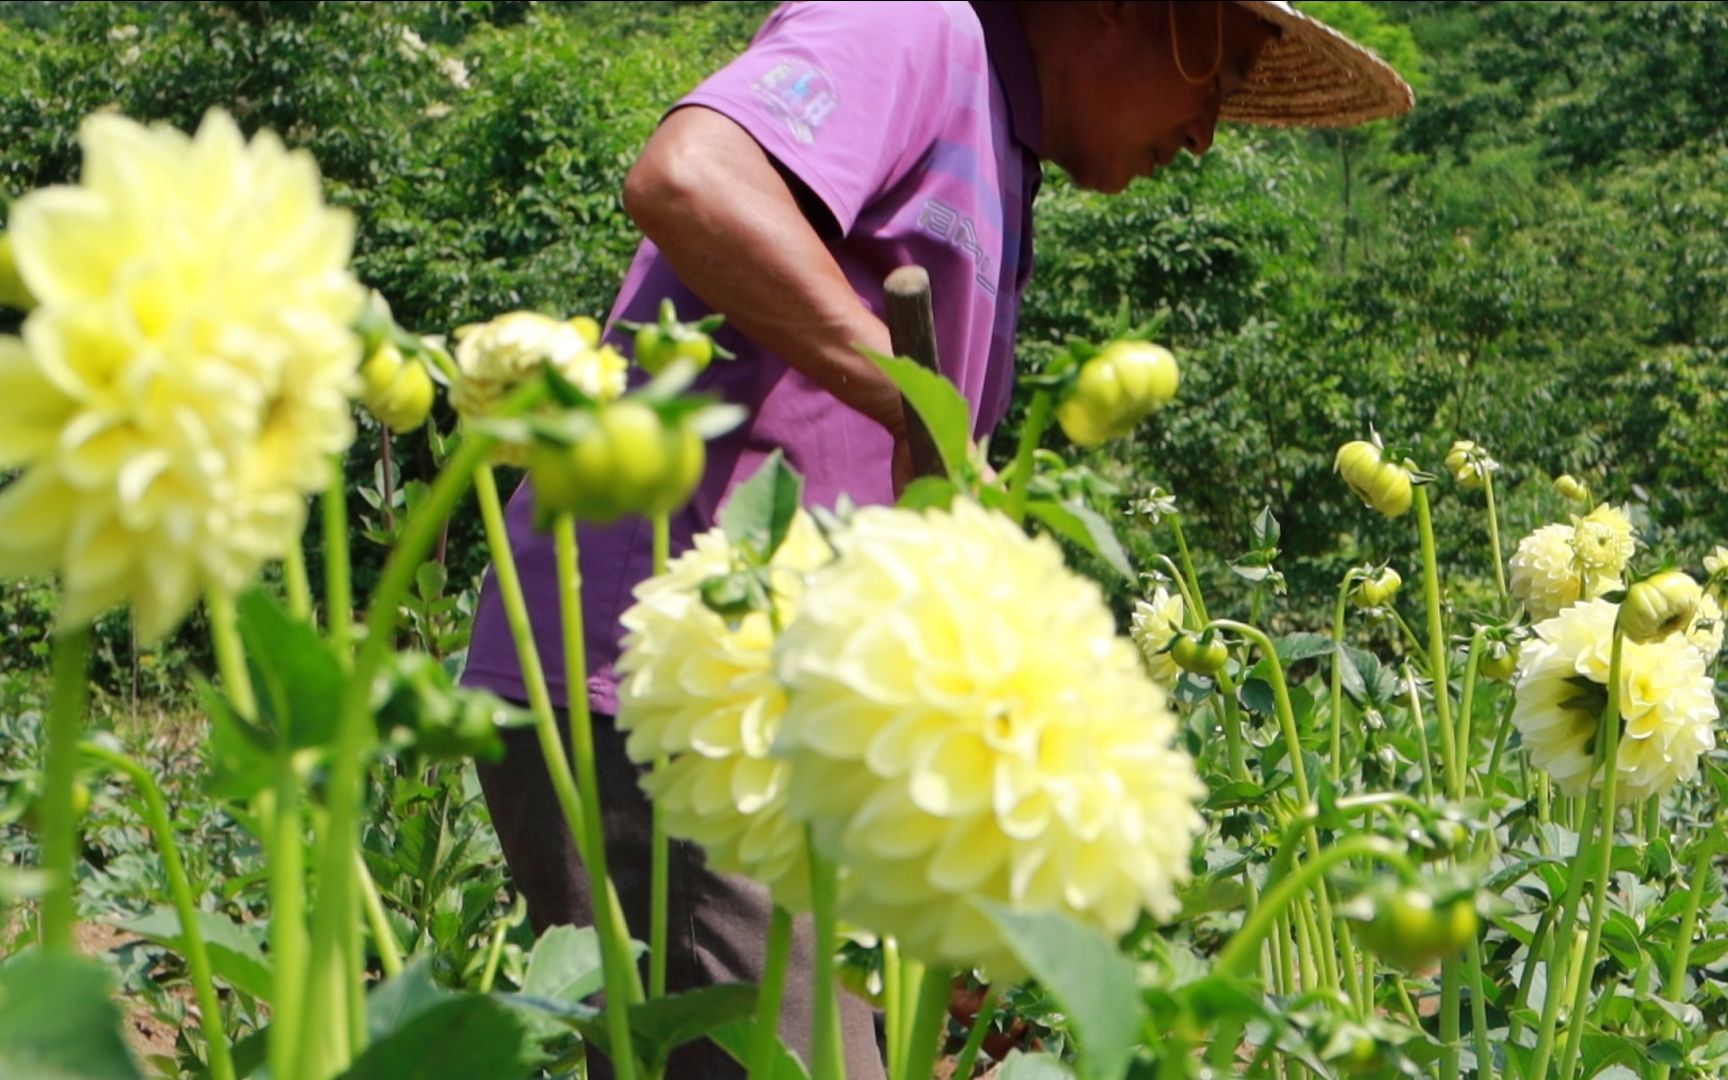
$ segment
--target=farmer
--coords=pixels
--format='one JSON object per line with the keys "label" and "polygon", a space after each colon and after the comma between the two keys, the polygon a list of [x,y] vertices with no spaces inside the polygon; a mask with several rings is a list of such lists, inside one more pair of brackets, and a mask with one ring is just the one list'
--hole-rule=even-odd
{"label": "farmer", "polygon": [[[651,323],[666,296],[684,319],[719,311],[727,320],[718,340],[739,358],[710,366],[698,386],[749,408],[749,422],[711,445],[705,481],[670,526],[674,554],[714,524],[725,495],[776,449],[805,477],[808,503],[888,504],[908,476],[907,421],[896,387],[855,346],[892,352],[883,318],[883,276],[899,265],[918,263],[930,272],[942,371],[971,402],[977,437],[987,435],[1009,408],[1017,314],[1032,268],[1032,206],[1046,160],[1084,187],[1111,193],[1211,144],[1217,121],[1333,127],[1402,113],[1412,104],[1409,88],[1375,56],[1280,2],[794,3],[773,12],[748,50],[677,103],[648,142],[624,183],[624,205],[645,235],[609,318]],[[636,938],[647,939],[650,813],[614,727],[621,614],[651,567],[650,523],[635,518],[580,533],[588,676],[585,688],[563,684],[552,538],[532,531],[530,494],[518,490],[509,510],[511,534],[552,694],[587,693],[594,710],[610,863]],[[530,731],[511,731],[504,762],[481,768],[481,781],[507,860],[535,928],[592,922],[586,880]],[[673,844],[668,985],[673,989],[758,978],[770,906],[754,883],[705,871],[699,848]],[[489,580],[476,621],[465,680],[518,701],[526,698],[502,608]],[[797,938],[782,1025],[787,1044],[803,1050],[809,1031],[809,933]],[[845,1016],[849,1077],[881,1076],[869,1009],[848,997]],[[675,1059],[669,1076],[709,1078],[741,1073],[706,1043]],[[611,341],[628,349],[629,335],[611,329]]]}

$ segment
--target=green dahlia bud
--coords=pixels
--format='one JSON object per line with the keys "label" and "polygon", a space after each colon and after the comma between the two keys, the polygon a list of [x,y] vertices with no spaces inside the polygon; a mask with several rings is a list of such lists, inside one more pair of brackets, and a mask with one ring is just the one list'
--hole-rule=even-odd
{"label": "green dahlia bud", "polygon": [[405,360],[394,344],[384,343],[362,365],[360,371],[362,382],[361,402],[382,423],[397,433],[412,431],[424,423],[429,414],[435,394],[433,382],[423,363],[416,359]]}
{"label": "green dahlia bud", "polygon": [[1581,503],[1587,503],[1591,500],[1587,487],[1580,481],[1569,474],[1562,474],[1554,479],[1553,484],[1556,492],[1570,501]]}
{"label": "green dahlia bud", "polygon": [[1358,607],[1365,608],[1379,607],[1389,602],[1398,592],[1403,582],[1398,572],[1390,567],[1385,567],[1375,576],[1362,580],[1352,593],[1352,600]]}
{"label": "green dahlia bud", "polygon": [[1619,616],[1620,629],[1630,641],[1644,644],[1658,642],[1677,632],[1683,632],[1691,625],[1702,597],[1700,586],[1688,575],[1679,571],[1665,571],[1631,585],[1622,604]]}
{"label": "green dahlia bud", "polygon": [[1407,512],[1413,502],[1413,489],[1409,472],[1401,466],[1385,461],[1380,448],[1372,443],[1359,440],[1348,443],[1339,449],[1335,459],[1335,469],[1366,505],[1387,517],[1397,517]]}

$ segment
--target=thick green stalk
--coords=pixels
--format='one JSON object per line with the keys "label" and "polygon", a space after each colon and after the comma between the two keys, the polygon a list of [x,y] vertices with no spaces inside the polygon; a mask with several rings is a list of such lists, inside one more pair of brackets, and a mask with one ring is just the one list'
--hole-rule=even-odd
{"label": "thick green stalk", "polygon": [[1034,453],[1048,424],[1053,404],[1051,391],[1038,388],[1035,392],[1022,428],[1011,475],[1006,509],[1009,516],[1018,524],[1024,521],[1028,497],[1029,485],[1034,468]]}
{"label": "thick green stalk", "polygon": [[1461,1066],[1461,972],[1457,956],[1449,956],[1442,962],[1442,996],[1439,1016],[1441,1049],[1440,1072],[1443,1080],[1457,1080]]}
{"label": "thick green stalk", "polygon": [[1171,514],[1170,519],[1173,536],[1176,542],[1183,571],[1192,592],[1192,599],[1203,625],[1210,621],[1204,603],[1194,563],[1181,524],[1180,514]]}
{"label": "thick green stalk", "polygon": [[1606,889],[1611,876],[1617,802],[1617,763],[1620,721],[1620,682],[1623,636],[1616,624],[1610,662],[1608,700],[1601,726],[1601,738],[1604,743],[1600,814],[1594,852],[1597,864],[1592,884],[1591,913],[1583,961],[1578,970],[1579,975],[1564,1052],[1561,1059],[1560,1077],[1571,1077],[1581,1049],[1594,971],[1607,912]]}
{"label": "thick green stalk", "polygon": [[602,824],[591,715],[586,689],[586,660],[575,520],[570,514],[560,514],[554,524],[560,607],[562,622],[571,751],[586,833],[582,854],[594,903],[607,997],[606,1019],[613,1052],[613,1066],[620,1080],[634,1080],[637,1070],[628,1021],[628,1007],[643,998],[627,934],[622,934],[612,906],[615,898],[609,871]]}
{"label": "thick green stalk", "polygon": [[950,1075],[955,1080],[969,1080],[985,1039],[991,1027],[999,994],[990,987],[986,986],[966,1041]]}
{"label": "thick green stalk", "polygon": [[45,732],[44,775],[42,799],[41,858],[48,880],[42,902],[41,941],[46,950],[68,952],[72,949],[72,929],[75,918],[74,896],[78,842],[74,802],[78,743],[88,688],[87,675],[90,653],[90,630],[85,626],[54,635],[52,657],[52,694]]}
{"label": "thick green stalk", "polygon": [[914,961],[902,961],[896,940],[892,936],[881,939],[884,952],[884,977],[886,1064],[889,1077],[897,1076],[903,1071],[905,1042],[904,1033],[907,1010],[914,996],[917,983],[922,977],[921,965]]}
{"label": "thick green stalk", "polygon": [[[1328,983],[1323,970],[1323,963],[1318,958],[1318,934],[1311,898],[1304,894],[1295,899],[1292,909],[1296,932],[1296,939],[1300,960],[1300,978],[1302,990],[1306,993],[1313,993]],[[1323,882],[1316,887],[1323,886]]]}
{"label": "thick green stalk", "polygon": [[289,546],[283,560],[284,585],[289,611],[295,618],[310,622],[312,615],[312,603],[310,583],[302,543],[296,542]]}
{"label": "thick green stalk", "polygon": [[1335,607],[1333,630],[1333,652],[1330,676],[1330,719],[1331,779],[1335,791],[1342,788],[1342,671],[1346,612],[1349,593],[1357,578],[1357,571],[1350,571],[1341,583]]}
{"label": "thick green stalk", "polygon": [[1425,719],[1422,712],[1418,687],[1407,662],[1403,666],[1404,681],[1409,690],[1409,698],[1412,720],[1417,737],[1422,761],[1422,787],[1424,795],[1430,804],[1436,802],[1436,790],[1434,780],[1434,763],[1426,731]]}
{"label": "thick green stalk", "polygon": [[[844,1056],[838,1003],[835,952],[838,939],[836,914],[838,875],[837,867],[819,854],[806,828],[811,878],[811,907],[814,935],[812,950],[812,1001],[811,1080],[844,1080]],[[908,1061],[917,1056],[916,1046],[909,1042],[907,1052]],[[926,970],[923,981],[927,984],[932,975]],[[915,1028],[907,1034],[910,1039],[915,1033]]]}
{"label": "thick green stalk", "polygon": [[306,919],[306,832],[300,796],[303,779],[293,764],[293,755],[285,745],[278,750],[272,791],[267,866],[271,907],[268,927],[273,971],[272,1023],[269,1030],[268,1047],[272,1075],[297,1076],[305,1001],[308,960],[308,939]]}
{"label": "thick green stalk", "polygon": [[351,650],[353,620],[347,516],[347,494],[342,462],[339,456],[333,465],[331,483],[323,490],[321,502],[323,525],[323,559],[326,601],[326,617],[330,639],[340,655],[347,657]]}
{"label": "thick green stalk", "polygon": [[1466,781],[1471,774],[1472,744],[1474,740],[1473,721],[1474,698],[1479,666],[1479,656],[1484,639],[1484,630],[1478,629],[1473,633],[1469,646],[1462,690],[1458,726],[1459,735],[1458,739],[1459,763],[1457,782],[1454,788],[1454,798],[1463,798]]}
{"label": "thick green stalk", "polygon": [[1505,579],[1505,565],[1502,555],[1498,518],[1492,476],[1492,472],[1484,471],[1482,475],[1489,526],[1492,559],[1494,564],[1497,592],[1502,613],[1506,610],[1509,597]]}
{"label": "thick green stalk", "polygon": [[[946,1020],[953,974],[945,966],[927,967],[918,987],[908,1040],[904,1072],[889,1080],[925,1080],[933,1075],[935,1062],[940,1050],[941,1035]],[[815,1072],[812,1080],[821,1080],[823,1074]]]}
{"label": "thick green stalk", "polygon": [[[312,999],[317,1016],[308,1023],[303,1038],[310,1044],[327,1039],[338,1024],[347,1027],[351,1009],[347,998],[364,993],[352,978],[354,968],[344,953],[345,939],[360,917],[352,854],[358,847],[365,767],[376,732],[369,709],[373,681],[390,651],[399,608],[443,523],[469,485],[471,475],[493,444],[492,438],[471,433],[434,483],[418,511],[408,521],[385,566],[368,610],[367,630],[343,698],[330,760],[327,828],[318,849],[319,896],[313,919],[308,986],[321,988]],[[544,389],[536,386],[514,396],[506,403],[506,415],[514,414],[538,398]],[[327,548],[327,582],[346,581],[347,563]],[[338,603],[332,587],[331,637],[338,641],[345,603]],[[346,1066],[345,1053],[328,1065],[336,1071]],[[364,1048],[357,1045],[347,1048],[351,1054]]]}
{"label": "thick green stalk", "polygon": [[1259,907],[1246,918],[1243,925],[1221,952],[1214,967],[1214,974],[1226,978],[1238,978],[1245,975],[1259,950],[1259,945],[1277,919],[1297,896],[1317,883],[1332,866],[1349,859],[1362,858],[1376,859],[1390,864],[1407,880],[1415,878],[1416,870],[1398,846],[1383,837],[1359,834],[1345,839],[1332,847],[1316,853],[1293,872],[1281,878],[1265,895]]}
{"label": "thick green stalk", "polygon": [[772,912],[762,981],[758,991],[754,1030],[750,1049],[749,1080],[773,1080],[778,1041],[778,1026],[789,958],[793,923],[792,916],[782,907],[775,905]]}
{"label": "thick green stalk", "polygon": [[[1712,862],[1717,844],[1717,833],[1706,830],[1700,837],[1688,883],[1688,893],[1682,915],[1671,965],[1664,988],[1663,999],[1677,1005],[1681,1003],[1701,902],[1712,867]],[[1676,1022],[1670,1017],[1664,1017],[1661,1032],[1664,1037],[1672,1035]],[[1670,1067],[1662,1064],[1656,1070],[1654,1080],[1668,1080]]]}
{"label": "thick green stalk", "polygon": [[1467,977],[1470,983],[1474,1049],[1477,1056],[1477,1080],[1494,1080],[1495,1073],[1488,1033],[1480,944],[1477,936],[1472,936],[1466,946]]}
{"label": "thick green stalk", "polygon": [[402,972],[404,964],[399,945],[389,924],[388,916],[381,897],[364,859],[363,852],[355,850],[356,876],[360,889],[363,907],[379,956],[384,975],[388,978],[393,978]]}
{"label": "thick green stalk", "polygon": [[[668,913],[669,909],[669,841],[662,809],[658,799],[651,803],[651,862],[649,983],[648,996],[651,1001],[665,994]],[[653,575],[657,577],[665,573],[669,557],[670,540],[668,515],[662,513],[653,516]],[[667,768],[667,759],[663,754],[655,760],[653,767],[656,773]]]}
{"label": "thick green stalk", "polygon": [[1453,799],[1462,797],[1462,780],[1455,730],[1452,725],[1447,644],[1442,610],[1435,539],[1426,485],[1416,485],[1414,491],[1423,563],[1424,596],[1427,615],[1428,643],[1428,668],[1433,687],[1437,722],[1441,737],[1441,750],[1447,773],[1447,789]]}
{"label": "thick green stalk", "polygon": [[228,1041],[222,1026],[220,1003],[215,991],[207,948],[198,921],[198,911],[161,790],[148,771],[128,757],[95,743],[80,743],[77,750],[124,774],[135,785],[143,799],[145,819],[153,834],[164,865],[182,936],[182,944],[190,977],[201,1014],[200,1021],[208,1047],[211,1080],[233,1080],[235,1073]]}

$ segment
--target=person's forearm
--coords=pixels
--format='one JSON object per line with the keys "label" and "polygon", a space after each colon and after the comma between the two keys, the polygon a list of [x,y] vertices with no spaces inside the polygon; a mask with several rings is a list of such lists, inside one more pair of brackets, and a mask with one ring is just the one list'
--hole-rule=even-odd
{"label": "person's forearm", "polygon": [[625,208],[686,286],[748,338],[781,358],[846,404],[884,425],[899,438],[904,434],[905,421],[899,392],[881,370],[854,347],[861,344],[884,353],[892,351],[887,327],[860,300],[770,159],[744,130],[717,112],[693,106],[672,113],[653,137],[625,181]]}

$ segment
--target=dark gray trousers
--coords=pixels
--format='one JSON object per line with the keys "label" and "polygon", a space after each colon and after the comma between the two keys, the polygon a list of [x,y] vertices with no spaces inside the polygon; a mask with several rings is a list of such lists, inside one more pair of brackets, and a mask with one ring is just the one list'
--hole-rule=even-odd
{"label": "dark gray trousers", "polygon": [[[557,801],[533,729],[519,728],[504,732],[507,754],[500,764],[479,764],[479,779],[516,888],[523,896],[536,934],[558,924],[593,925],[588,880]],[[699,845],[673,839],[669,855],[667,990],[671,993],[719,983],[759,981],[772,905],[766,889],[749,879],[709,871]],[[641,771],[624,754],[624,739],[608,716],[594,716],[594,737],[609,868],[633,938],[646,942],[650,936],[651,808],[637,781]],[[796,921],[780,1023],[781,1039],[808,1063],[810,1034],[812,933],[807,917]],[[847,1075],[852,1080],[873,1080],[884,1076],[871,1011],[864,1001],[840,992]],[[706,1039],[675,1053],[667,1070],[668,1080],[742,1080],[746,1071]],[[590,1058],[590,1076],[610,1080],[611,1070],[598,1054]],[[562,714],[559,729],[568,732]]]}

